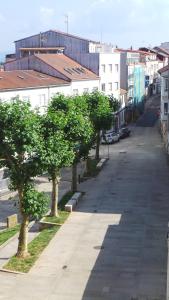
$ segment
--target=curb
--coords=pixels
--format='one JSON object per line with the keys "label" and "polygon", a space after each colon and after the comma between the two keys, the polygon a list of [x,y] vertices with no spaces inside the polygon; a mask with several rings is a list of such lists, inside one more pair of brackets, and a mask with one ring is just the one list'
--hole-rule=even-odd
{"label": "curb", "polygon": [[101,170],[105,164],[107,162],[108,158],[104,158],[100,159],[100,160],[97,165],[96,168],[96,169]]}
{"label": "curb", "polygon": [[[18,235],[19,237],[19,230],[17,233],[5,242],[1,245],[0,246],[0,250],[4,248],[5,246],[16,238],[17,238]],[[28,231],[29,233],[29,229],[35,224],[35,221],[31,221],[33,222],[30,222],[28,227]]]}
{"label": "curb", "polygon": [[0,272],[8,273],[20,275],[25,275],[28,273],[23,273],[18,271],[14,271],[6,269],[4,269],[0,268]]}
{"label": "curb", "polygon": [[82,196],[82,192],[78,192],[74,193],[70,200],[66,203],[65,207],[65,211],[70,212],[72,212],[74,208],[77,204],[79,200],[80,200]]}

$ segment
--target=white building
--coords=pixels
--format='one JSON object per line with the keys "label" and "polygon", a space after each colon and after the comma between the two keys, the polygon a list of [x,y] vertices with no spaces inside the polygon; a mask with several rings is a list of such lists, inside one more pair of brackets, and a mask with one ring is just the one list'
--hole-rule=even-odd
{"label": "white building", "polygon": [[[64,54],[80,64],[84,67],[90,70],[100,77],[101,83],[99,89],[107,94],[111,94],[113,93],[115,97],[119,99],[120,93],[120,53],[115,53],[111,45],[104,44],[62,32],[54,30],[50,30],[45,32],[19,40],[15,42],[16,54],[16,58],[19,59],[25,57],[31,56],[34,54],[40,54],[44,53],[49,54],[61,52],[64,52]],[[11,62],[10,70],[14,69],[19,66],[14,63],[16,62]],[[9,64],[7,64],[6,70],[9,69]],[[32,70],[35,68],[31,66]]]}
{"label": "white building", "polygon": [[22,100],[26,101],[30,101],[33,108],[38,108],[42,111],[47,107],[50,100],[56,93],[61,93],[65,95],[80,94],[87,91],[91,92],[93,90],[99,87],[99,80],[96,75],[89,74],[85,74],[85,79],[77,80],[67,80],[59,78],[54,77],[47,74],[42,73],[31,70],[17,70],[13,71],[7,71],[1,72],[0,77],[0,101],[8,101],[13,98],[18,97]]}
{"label": "white building", "polygon": [[95,90],[100,90],[100,78],[95,74],[91,71],[86,68],[81,66],[80,64],[68,57],[62,53],[61,54],[36,54],[29,56],[24,57],[11,62],[6,63],[5,68],[6,71],[19,70],[34,70],[53,77],[59,78],[69,83],[69,95],[76,94],[81,94],[85,92],[91,92]]}

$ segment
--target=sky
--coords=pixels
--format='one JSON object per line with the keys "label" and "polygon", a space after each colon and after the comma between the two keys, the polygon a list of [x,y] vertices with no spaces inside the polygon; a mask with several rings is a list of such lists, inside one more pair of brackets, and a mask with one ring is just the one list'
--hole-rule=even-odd
{"label": "sky", "polygon": [[31,0],[27,1],[19,0],[0,0],[0,35],[1,39],[0,46],[0,53],[4,52],[9,53],[14,51],[14,41],[21,38],[51,29],[57,29],[62,31],[66,31],[65,15],[68,15],[69,23],[69,33],[74,34],[94,40],[113,44],[125,48],[132,46],[137,49],[140,46],[153,46],[158,45],[162,42],[169,41],[169,0],[82,0]]}

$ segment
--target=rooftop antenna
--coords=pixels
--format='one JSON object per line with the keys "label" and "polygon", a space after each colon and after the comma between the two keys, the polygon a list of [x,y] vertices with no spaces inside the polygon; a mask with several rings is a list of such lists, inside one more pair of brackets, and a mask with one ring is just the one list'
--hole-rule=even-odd
{"label": "rooftop antenna", "polygon": [[69,17],[67,13],[65,16],[65,17],[66,31],[68,35],[69,29]]}

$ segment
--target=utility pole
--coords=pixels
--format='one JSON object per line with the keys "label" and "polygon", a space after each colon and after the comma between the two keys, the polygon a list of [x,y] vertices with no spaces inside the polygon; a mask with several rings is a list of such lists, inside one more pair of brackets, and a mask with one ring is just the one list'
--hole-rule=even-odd
{"label": "utility pole", "polygon": [[69,29],[69,17],[67,13],[65,16],[65,17],[66,31],[68,35]]}

